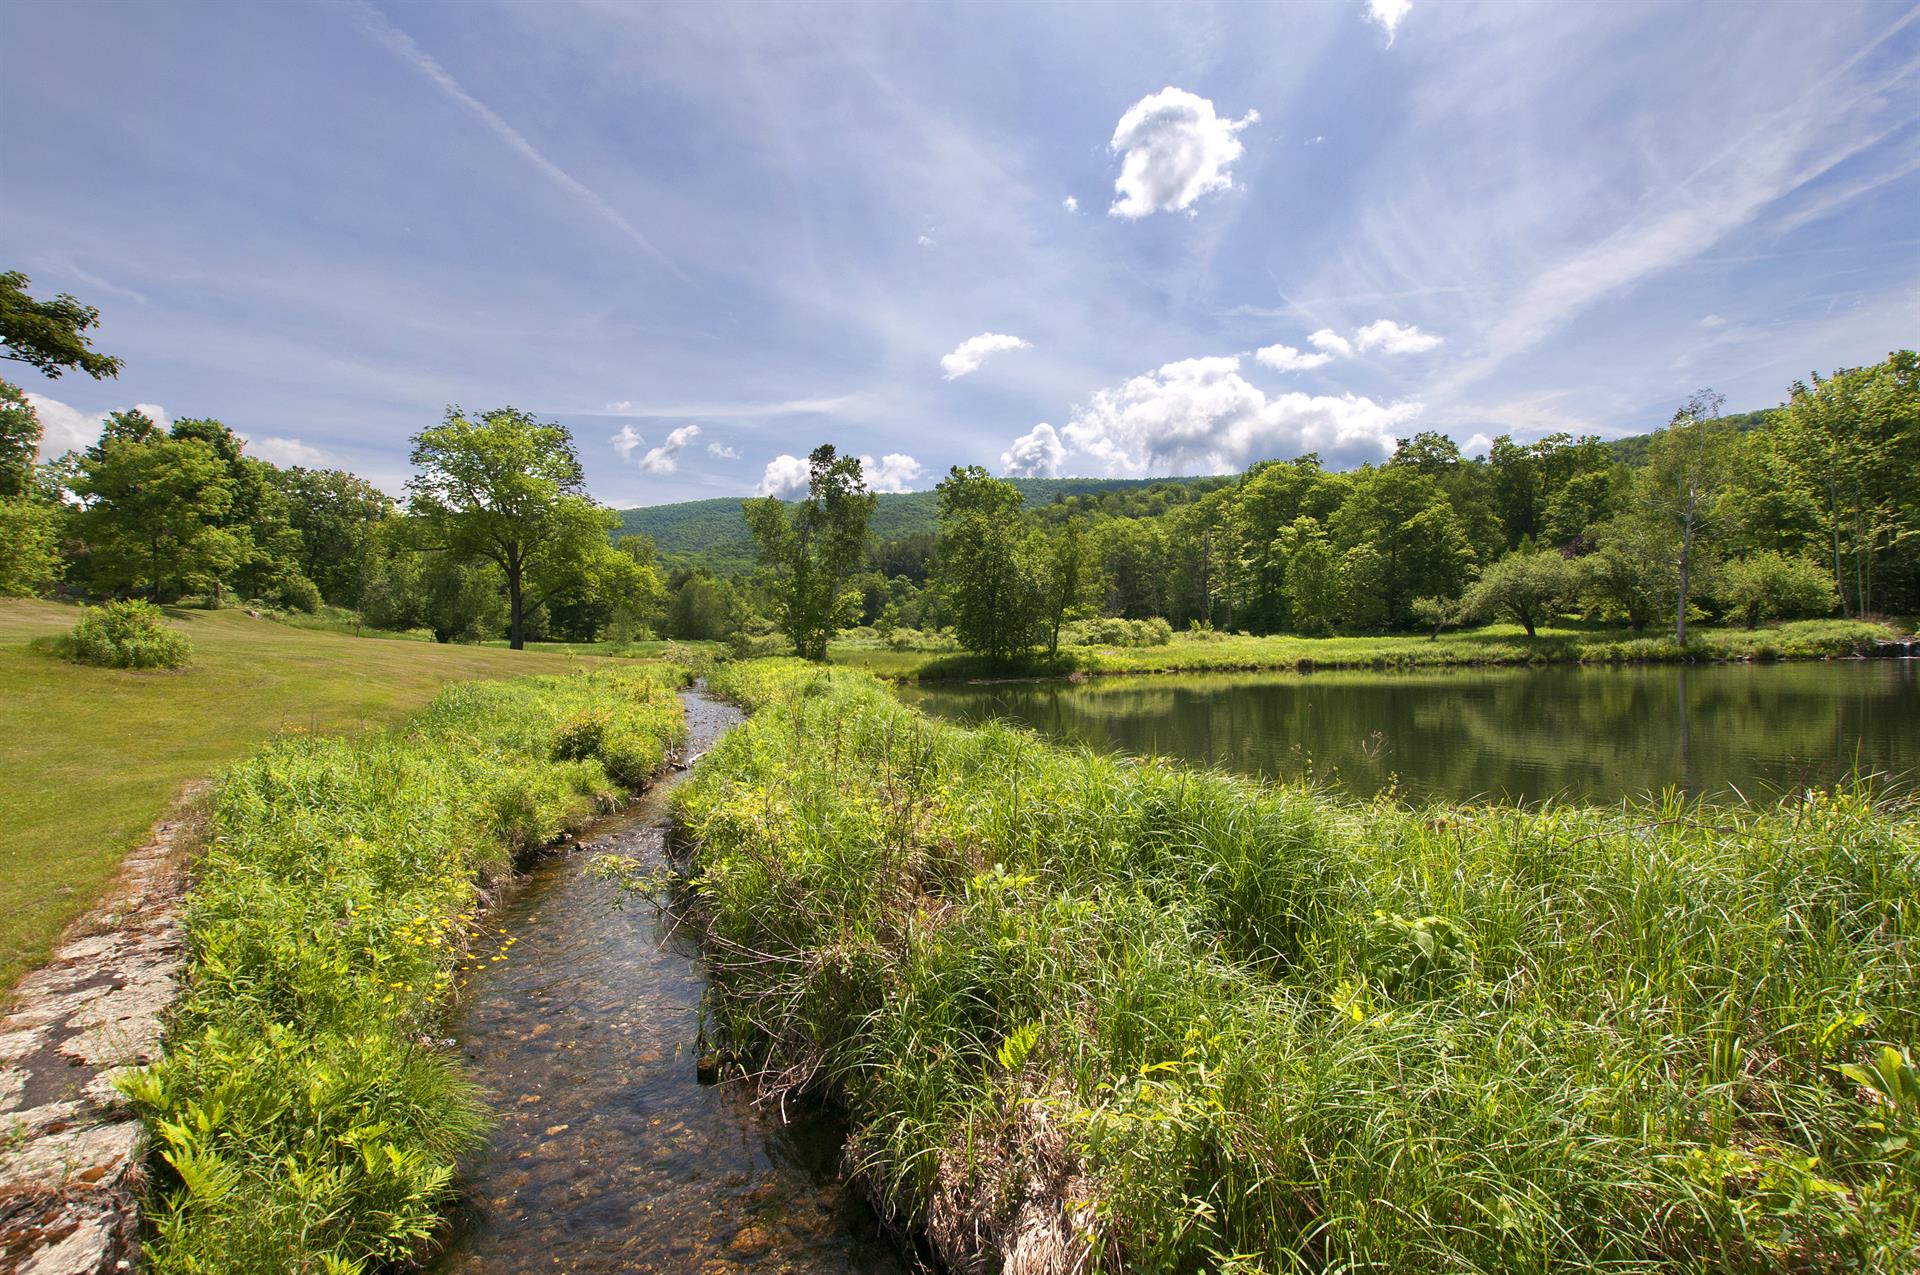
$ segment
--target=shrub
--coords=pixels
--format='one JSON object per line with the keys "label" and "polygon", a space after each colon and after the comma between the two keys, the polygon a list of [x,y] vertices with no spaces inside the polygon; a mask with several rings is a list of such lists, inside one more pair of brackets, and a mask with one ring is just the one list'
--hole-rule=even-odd
{"label": "shrub", "polygon": [[1103,617],[1072,622],[1062,629],[1062,645],[1104,646],[1136,648],[1167,645],[1173,638],[1172,625],[1165,619],[1157,616],[1141,620],[1133,620],[1116,617]]}
{"label": "shrub", "polygon": [[110,601],[99,607],[83,607],[67,639],[66,654],[76,662],[107,667],[144,669],[184,667],[191,655],[191,643],[185,635],[166,626],[162,610],[147,601]]}
{"label": "shrub", "polygon": [[738,659],[764,658],[792,653],[792,643],[783,635],[770,633],[761,635],[750,634],[744,631],[737,631],[727,640],[727,649],[732,657]]}
{"label": "shrub", "polygon": [[1750,630],[1765,620],[1829,615],[1839,602],[1829,570],[1811,559],[1767,551],[1728,563],[1723,572],[1721,589],[1732,615],[1738,615]]}
{"label": "shrub", "polygon": [[263,599],[271,606],[279,609],[313,614],[320,608],[322,601],[320,591],[315,583],[304,575],[294,572],[281,577]]}

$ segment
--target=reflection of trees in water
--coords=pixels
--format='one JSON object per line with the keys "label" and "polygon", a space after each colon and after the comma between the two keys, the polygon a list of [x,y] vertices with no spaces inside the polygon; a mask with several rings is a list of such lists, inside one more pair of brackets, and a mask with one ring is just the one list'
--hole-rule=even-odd
{"label": "reflection of trees in water", "polygon": [[1056,737],[1136,754],[1159,754],[1266,776],[1332,778],[1356,792],[1376,792],[1395,776],[1410,795],[1618,798],[1677,785],[1711,793],[1737,787],[1751,797],[1838,778],[1856,767],[1911,779],[1920,758],[1920,697],[1911,668],[1897,664],[1853,664],[1470,671],[1426,675],[1331,674],[1104,679],[1086,686],[1030,685],[935,690],[921,698],[934,711],[964,718],[1011,717]]}

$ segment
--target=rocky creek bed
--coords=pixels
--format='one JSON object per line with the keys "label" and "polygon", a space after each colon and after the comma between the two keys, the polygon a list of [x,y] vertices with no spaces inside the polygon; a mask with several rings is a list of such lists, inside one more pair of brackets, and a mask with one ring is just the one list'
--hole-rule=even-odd
{"label": "rocky creek bed", "polygon": [[[463,1204],[439,1272],[565,1271],[861,1273],[875,1275],[908,1270],[897,1246],[839,1172],[840,1129],[823,1114],[760,1110],[742,1085],[700,1083],[696,1042],[706,981],[698,943],[675,930],[675,915],[591,869],[598,854],[616,854],[650,867],[664,862],[671,775],[629,808],[532,870],[496,909],[495,924],[514,942],[505,961],[492,963],[467,984],[454,1030],[459,1047],[494,1098],[498,1121],[489,1148],[463,1172]],[[737,709],[696,692],[686,692],[690,756],[696,756],[741,718]]]}

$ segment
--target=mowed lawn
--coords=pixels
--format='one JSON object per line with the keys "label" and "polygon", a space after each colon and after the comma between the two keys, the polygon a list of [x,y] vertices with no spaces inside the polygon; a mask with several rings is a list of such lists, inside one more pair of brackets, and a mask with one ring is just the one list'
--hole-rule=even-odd
{"label": "mowed lawn", "polygon": [[575,655],[367,638],[297,629],[239,612],[170,611],[170,621],[194,642],[193,664],[181,671],[132,672],[79,666],[29,647],[32,639],[60,634],[75,621],[75,607],[39,601],[0,600],[0,1003],[20,973],[43,957],[61,928],[96,898],[121,856],[139,841],[188,781],[214,773],[277,731],[338,732],[384,723],[420,706],[448,682],[567,670],[585,662]]}

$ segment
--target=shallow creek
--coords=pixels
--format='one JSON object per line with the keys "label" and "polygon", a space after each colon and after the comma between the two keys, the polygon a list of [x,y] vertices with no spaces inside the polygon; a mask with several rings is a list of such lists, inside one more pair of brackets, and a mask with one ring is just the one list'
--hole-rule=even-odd
{"label": "shallow creek", "polygon": [[[697,941],[676,927],[674,914],[590,871],[595,855],[614,852],[653,867],[664,859],[668,794],[679,775],[668,775],[631,806],[599,824],[573,848],[534,867],[495,912],[496,925],[516,940],[507,958],[474,976],[465,989],[455,1037],[474,1074],[491,1090],[498,1120],[488,1151],[462,1169],[464,1203],[439,1272],[549,1271],[891,1273],[909,1269],[865,1205],[837,1176],[841,1129],[825,1115],[760,1110],[739,1084],[702,1085],[697,1078],[696,1042],[706,977]],[[696,756],[741,718],[735,708],[687,691],[688,755]]]}

